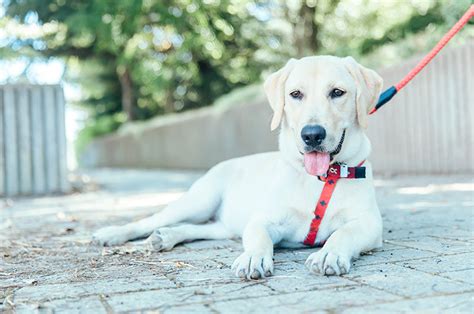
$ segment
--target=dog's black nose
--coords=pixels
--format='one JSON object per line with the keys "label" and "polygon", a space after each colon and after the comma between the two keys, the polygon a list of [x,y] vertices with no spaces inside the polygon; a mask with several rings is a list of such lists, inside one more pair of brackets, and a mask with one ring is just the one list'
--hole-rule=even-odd
{"label": "dog's black nose", "polygon": [[312,147],[315,147],[321,144],[321,142],[325,139],[326,135],[326,132],[324,128],[319,125],[308,125],[303,128],[301,132],[301,136],[305,144]]}

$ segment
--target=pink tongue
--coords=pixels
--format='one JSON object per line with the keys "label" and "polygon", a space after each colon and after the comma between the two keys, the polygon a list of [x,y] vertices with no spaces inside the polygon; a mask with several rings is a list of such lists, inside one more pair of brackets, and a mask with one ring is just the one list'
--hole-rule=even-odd
{"label": "pink tongue", "polygon": [[304,154],[304,162],[305,168],[308,174],[315,176],[320,176],[326,174],[328,170],[330,161],[330,157],[329,153],[312,152]]}

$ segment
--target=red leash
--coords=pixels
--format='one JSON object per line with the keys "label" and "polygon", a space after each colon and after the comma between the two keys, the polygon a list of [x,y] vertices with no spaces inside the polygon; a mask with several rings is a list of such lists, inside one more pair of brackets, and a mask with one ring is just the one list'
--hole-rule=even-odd
{"label": "red leash", "polygon": [[471,5],[470,7],[460,19],[443,37],[437,44],[407,75],[399,82],[394,86],[392,86],[382,93],[379,99],[377,104],[374,108],[370,113],[371,115],[375,112],[392,98],[398,92],[404,87],[426,66],[440,51],[468,22],[474,15],[474,5]]}
{"label": "red leash", "polygon": [[[331,165],[325,178],[320,178],[325,184],[315,208],[314,213],[314,217],[311,222],[309,231],[304,241],[305,245],[313,246],[315,242],[320,225],[339,179],[344,178],[354,179],[361,178],[365,178],[365,167],[361,167],[364,161],[356,167],[348,167],[344,165]],[[399,91],[405,86],[430,62],[449,41],[454,35],[460,31],[463,27],[474,15],[474,5],[472,5],[461,18],[437,44],[399,83],[383,92],[380,97],[377,104],[370,113],[371,115],[375,112],[392,98]]]}

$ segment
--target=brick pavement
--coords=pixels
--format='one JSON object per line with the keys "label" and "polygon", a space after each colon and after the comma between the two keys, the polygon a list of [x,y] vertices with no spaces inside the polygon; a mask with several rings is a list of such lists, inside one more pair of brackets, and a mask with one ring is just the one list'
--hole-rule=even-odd
{"label": "brick pavement", "polygon": [[148,252],[141,241],[111,248],[100,248],[89,244],[91,232],[104,225],[122,223],[149,215],[161,206],[177,198],[201,174],[189,172],[168,171],[101,170],[90,174],[102,186],[98,191],[57,197],[4,200],[0,208],[0,312],[29,313],[33,312],[106,313],[155,310],[166,313],[265,312],[279,313],[298,312],[339,312],[356,313],[379,312],[472,312],[474,305],[474,240],[473,231],[474,185],[470,176],[430,177],[426,176],[390,178],[376,181],[379,202],[384,218],[384,247],[354,261],[350,274],[340,277],[325,277],[308,273],[303,263],[313,249],[275,250],[275,276],[257,281],[243,281],[234,277],[229,267],[241,251],[241,244],[235,240],[194,242],[179,246],[170,252]]}

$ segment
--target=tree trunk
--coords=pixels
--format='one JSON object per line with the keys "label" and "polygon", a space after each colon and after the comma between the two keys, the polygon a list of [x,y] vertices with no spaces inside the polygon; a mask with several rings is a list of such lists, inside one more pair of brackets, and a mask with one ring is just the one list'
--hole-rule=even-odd
{"label": "tree trunk", "polygon": [[135,112],[135,103],[134,88],[130,73],[127,68],[123,71],[118,71],[118,76],[120,81],[121,87],[121,98],[123,111],[125,112],[127,117],[127,121],[132,121],[136,119]]}
{"label": "tree trunk", "polygon": [[169,88],[168,90],[167,88],[165,99],[163,108],[165,113],[171,113],[175,111],[173,103],[173,93],[171,88]]}
{"label": "tree trunk", "polygon": [[305,11],[305,16],[304,20],[305,26],[304,25],[305,32],[304,30],[305,35],[308,39],[308,43],[309,53],[313,55],[319,50],[319,43],[318,36],[319,26],[316,22],[316,12],[317,6],[312,7],[308,7]]}
{"label": "tree trunk", "polygon": [[317,38],[318,32],[318,26],[315,20],[316,10],[317,10],[316,6],[309,6],[305,3],[302,3],[299,13],[300,20],[297,26],[296,33],[296,42],[297,52],[299,56],[312,55],[316,54],[316,53],[319,48],[319,43]]}

